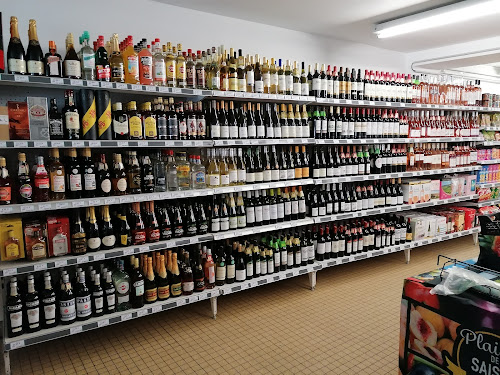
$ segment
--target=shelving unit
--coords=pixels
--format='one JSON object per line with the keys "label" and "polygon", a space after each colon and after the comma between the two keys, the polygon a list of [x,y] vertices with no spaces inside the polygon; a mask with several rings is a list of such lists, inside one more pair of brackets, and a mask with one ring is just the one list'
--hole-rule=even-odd
{"label": "shelving unit", "polygon": [[[87,331],[200,301],[210,299],[214,319],[217,312],[217,297],[308,273],[312,290],[316,283],[316,272],[325,268],[404,250],[408,262],[410,249],[432,243],[477,233],[479,229],[475,228],[467,231],[445,235],[364,253],[323,261],[257,278],[241,283],[223,286],[192,295],[155,303],[141,309],[124,311],[105,316],[20,336],[16,338],[8,338],[4,332],[4,356],[6,373],[10,373],[9,352],[15,349]],[[50,90],[91,88],[97,90],[108,90],[113,93],[141,96],[167,96],[187,98],[191,100],[222,99],[303,104],[370,107],[375,108],[432,109],[492,112],[500,112],[500,109],[371,101],[363,100],[325,99],[315,97],[187,89],[55,78],[0,74],[0,87],[22,89],[34,88]],[[104,250],[79,256],[71,255],[34,261],[0,262],[0,276],[5,284],[6,277],[105,260],[164,249],[245,236],[290,228],[333,221],[474,200],[478,195],[472,195],[409,205],[392,206],[296,220],[261,226],[175,239],[142,245]],[[424,176],[480,170],[480,166],[463,167],[424,171],[389,173],[361,176],[343,176],[318,179],[314,178],[172,192],[160,192],[112,197],[104,197],[0,206],[0,215],[23,214],[86,207],[149,201],[169,200],[273,188],[357,181],[371,181],[390,178]],[[84,147],[99,148],[199,148],[266,145],[367,145],[392,143],[481,142],[483,137],[444,137],[434,138],[313,139],[309,138],[259,139],[118,141],[80,140],[76,141],[56,140],[0,141],[0,148],[12,152],[16,150],[50,148],[80,148]]]}
{"label": "shelving unit", "polygon": [[139,309],[134,309],[118,312],[100,317],[91,318],[83,322],[78,322],[65,326],[59,326],[34,333],[26,334],[13,338],[4,338],[4,358],[12,350],[95,329],[164,311],[205,300],[210,299],[213,316],[216,319],[217,309],[217,297],[223,296],[286,279],[306,274],[309,275],[311,289],[315,289],[316,281],[316,272],[333,266],[350,263],[397,252],[404,250],[408,262],[410,249],[465,236],[479,232],[479,227],[460,232],[452,233],[385,248],[364,253],[351,255],[323,261],[316,261],[312,264],[270,274],[239,283],[229,284],[192,295],[169,299],[162,302],[157,302]]}
{"label": "shelving unit", "polygon": [[500,164],[500,159],[494,159],[490,160],[483,160],[477,161],[477,164],[483,165],[496,164]]}

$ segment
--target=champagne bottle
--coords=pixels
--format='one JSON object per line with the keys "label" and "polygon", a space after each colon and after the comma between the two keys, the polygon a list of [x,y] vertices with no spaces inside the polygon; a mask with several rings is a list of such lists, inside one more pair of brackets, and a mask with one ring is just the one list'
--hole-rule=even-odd
{"label": "champagne bottle", "polygon": [[38,40],[36,26],[36,21],[33,19],[29,19],[29,28],[28,32],[29,38],[29,43],[26,55],[27,66],[27,70],[28,74],[38,76],[44,75],[44,57]]}
{"label": "champagne bottle", "polygon": [[11,36],[8,47],[7,52],[7,56],[8,72],[11,74],[26,74],[26,60],[24,48],[20,39],[18,28],[18,21],[17,17],[12,16],[10,20],[10,30]]}

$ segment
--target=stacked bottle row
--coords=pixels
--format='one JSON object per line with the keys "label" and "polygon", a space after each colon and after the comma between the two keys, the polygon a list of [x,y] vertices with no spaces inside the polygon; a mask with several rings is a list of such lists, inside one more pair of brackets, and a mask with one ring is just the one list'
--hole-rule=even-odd
{"label": "stacked bottle row", "polygon": [[228,51],[222,46],[204,51],[198,50],[196,55],[189,49],[183,53],[181,44],[174,46],[169,42],[163,46],[158,38],[148,44],[145,38],[134,46],[133,39],[130,35],[120,43],[118,35],[114,34],[106,44],[103,36],[99,36],[92,49],[89,45],[89,34],[86,30],[80,38],[81,49],[77,55],[74,46],[73,34],[69,33],[66,39],[66,52],[64,60],[57,52],[55,42],[49,41],[49,52],[43,55],[38,39],[35,20],[30,20],[29,33],[29,45],[26,55],[19,35],[17,17],[11,17],[11,35],[7,55],[9,73],[39,75],[150,85],[230,91],[296,95],[309,95],[323,98],[360,99],[409,103],[471,105],[481,105],[482,93],[479,81],[465,81],[461,78],[444,75],[413,75],[401,73],[365,70],[363,77],[360,69],[340,68],[316,64],[313,71],[310,64],[306,73],[304,61],[300,71],[298,61],[260,58],[259,55],[244,57],[241,49],[237,52],[232,48]]}
{"label": "stacked bottle row", "polygon": [[452,168],[476,165],[478,152],[476,148],[467,144],[459,144],[449,145],[445,143],[435,144],[411,144],[407,146],[399,144],[374,146],[352,146],[315,147],[311,159],[310,167],[313,178],[335,177],[391,173]]}
{"label": "stacked bottle row", "polygon": [[311,119],[313,123],[314,137],[318,139],[400,138],[452,137],[474,137],[480,135],[480,125],[477,112],[447,111],[430,110],[422,111],[416,110],[404,111],[381,109],[375,109],[336,107],[336,109],[330,105],[328,115],[324,107],[317,106],[313,108]]}
{"label": "stacked bottle row", "polygon": [[370,209],[400,205],[404,203],[401,179],[389,179],[391,180],[372,181],[353,183],[326,184],[308,188],[306,194],[306,203],[308,210],[308,216],[313,217],[318,217],[333,214],[351,212]]}
{"label": "stacked bottle row", "polygon": [[269,146],[232,149],[208,149],[205,156],[190,152],[180,151],[167,150],[153,152],[143,152],[138,156],[136,151],[127,151],[124,159],[120,153],[112,153],[113,164],[108,166],[106,153],[101,152],[93,156],[90,148],[81,149],[79,155],[74,148],[66,149],[61,159],[58,149],[49,149],[49,163],[46,167],[44,157],[40,155],[35,156],[36,163],[30,167],[25,153],[18,153],[17,176],[10,176],[5,157],[0,157],[0,204],[41,202],[56,200],[116,196],[132,194],[199,189],[210,187],[221,187],[266,182],[309,178],[309,156],[305,147],[277,146]]}
{"label": "stacked bottle row", "polygon": [[112,262],[89,265],[85,271],[80,267],[50,272],[39,273],[35,275],[29,274],[25,283],[16,277],[10,279],[6,310],[8,326],[8,336],[12,337],[54,327],[60,324],[65,325],[116,312],[141,307],[148,304],[205,290],[215,286],[215,266],[210,249],[197,247],[187,251],[180,249],[159,251],[138,257],[130,256],[125,267],[125,261],[119,259]]}

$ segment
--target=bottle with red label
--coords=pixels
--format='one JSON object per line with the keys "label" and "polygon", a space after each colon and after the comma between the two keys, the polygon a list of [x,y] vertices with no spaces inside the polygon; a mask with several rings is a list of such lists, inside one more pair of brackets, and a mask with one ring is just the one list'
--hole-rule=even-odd
{"label": "bottle with red label", "polygon": [[109,82],[111,75],[110,66],[108,58],[108,54],[104,46],[104,37],[99,35],[97,42],[97,49],[95,55],[96,77],[97,81],[105,81]]}
{"label": "bottle with red label", "polygon": [[9,175],[8,170],[6,166],[6,160],[4,157],[0,157],[0,205],[7,205],[12,203],[12,181]]}
{"label": "bottle with red label", "polygon": [[33,200],[36,202],[45,202],[49,200],[49,193],[50,187],[49,176],[44,164],[44,160],[43,156],[37,156],[37,165],[36,170],[34,176],[34,187]]}
{"label": "bottle with red label", "polygon": [[29,167],[26,161],[26,153],[19,153],[18,156],[18,198],[17,196],[18,203],[31,203],[33,200],[33,190],[32,181],[29,172]]}
{"label": "bottle with red label", "polygon": [[140,203],[134,202],[133,204],[132,202],[131,219],[130,221],[131,223],[132,245],[141,245],[146,243],[146,232],[144,223],[141,216],[140,207]]}
{"label": "bottle with red label", "polygon": [[146,225],[146,242],[150,243],[151,242],[158,242],[160,238],[160,230],[158,222],[156,216],[154,208],[154,202],[145,202],[146,210],[146,219],[145,217]]}
{"label": "bottle with red label", "polygon": [[147,47],[142,48],[138,55],[139,61],[139,79],[141,84],[146,85],[153,85],[153,66],[152,68],[153,61],[152,54],[150,51],[151,46],[147,44]]}

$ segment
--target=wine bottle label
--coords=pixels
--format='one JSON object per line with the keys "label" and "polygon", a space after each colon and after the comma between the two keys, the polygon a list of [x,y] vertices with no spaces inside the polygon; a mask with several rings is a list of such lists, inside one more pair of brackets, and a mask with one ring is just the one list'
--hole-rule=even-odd
{"label": "wine bottle label", "polygon": [[260,275],[266,275],[268,273],[267,266],[267,262],[264,257],[263,259],[261,256],[260,263]]}
{"label": "wine bottle label", "polygon": [[281,260],[281,264],[282,266],[286,266],[288,261],[288,254],[285,248],[282,248],[280,252],[281,256],[280,254]]}
{"label": "wine bottle label", "polygon": [[293,168],[289,168],[291,169],[287,169],[287,178],[285,179],[289,180],[293,180],[295,177],[295,169]]}
{"label": "wine bottle label", "polygon": [[236,275],[235,273],[236,281],[240,282],[246,280],[246,269],[242,269],[244,270],[236,270]]}
{"label": "wine bottle label", "polygon": [[[145,301],[150,303],[153,302],[157,301],[158,297],[158,292],[156,287],[154,287],[145,291],[144,296]],[[193,283],[193,289],[194,287],[194,283],[192,282],[190,283]]]}
{"label": "wine bottle label", "polygon": [[100,187],[102,192],[105,193],[109,193],[111,190],[111,180],[109,179],[103,179],[105,180],[101,181]]}
{"label": "wine bottle label", "polygon": [[229,222],[229,218],[227,217],[223,218],[220,218],[220,229],[221,231],[225,231],[229,230],[230,227]]}
{"label": "wine bottle label", "polygon": [[333,96],[334,88],[334,82],[331,78],[330,80],[327,80],[327,84],[326,91],[327,89],[327,94],[331,97]]}
{"label": "wine bottle label", "polygon": [[99,248],[101,244],[101,239],[98,237],[94,237],[96,238],[89,238],[87,241],[87,243],[89,250],[95,250]]}
{"label": "wine bottle label", "polygon": [[258,125],[256,129],[257,131],[257,137],[260,138],[264,138],[265,136],[265,126],[263,125],[259,125],[259,127]]}
{"label": "wine bottle label", "polygon": [[285,214],[285,205],[282,201],[282,203],[279,203],[275,206],[277,206],[277,218],[284,218]]}
{"label": "wine bottle label", "polygon": [[131,116],[129,119],[129,128],[130,136],[136,138],[142,138],[142,124],[141,119],[137,116]]}
{"label": "wine bottle label", "polygon": [[248,262],[246,265],[246,273],[247,277],[253,277],[253,262]]}
{"label": "wine bottle label", "polygon": [[328,82],[326,78],[325,79],[321,79],[321,90],[327,92],[328,86]]}
{"label": "wine bottle label", "polygon": [[293,94],[296,95],[301,95],[302,91],[301,87],[301,83],[299,82],[294,82],[293,85]]}
{"label": "wine bottle label", "polygon": [[321,90],[321,79],[319,78],[313,78],[312,83],[312,89],[313,91],[317,91]]}
{"label": "wine bottle label", "polygon": [[245,214],[237,217],[237,228],[245,228],[247,223]]}
{"label": "wine bottle label", "polygon": [[[65,115],[65,121],[66,129],[71,130],[80,130],[79,114],[75,112],[66,112]],[[94,106],[94,123],[95,121],[95,104]]]}
{"label": "wine bottle label", "polygon": [[318,207],[318,216],[325,216],[326,214],[326,206],[320,206],[322,207]]}
{"label": "wine bottle label", "polygon": [[[94,298],[94,306],[96,313],[100,313],[103,311],[104,301],[103,297],[97,297],[98,298]],[[103,293],[101,290],[100,295],[102,296],[102,292]]]}
{"label": "wine bottle label", "polygon": [[286,91],[286,78],[284,74],[280,74],[282,75],[278,75],[278,83],[279,91],[282,92]]}
{"label": "wine bottle label", "polygon": [[287,265],[293,266],[294,264],[294,253],[292,252],[288,252],[287,255]]}
{"label": "wine bottle label", "polygon": [[271,76],[269,72],[267,73],[262,74],[263,81],[264,87],[270,87],[271,83]]}
{"label": "wine bottle label", "polygon": [[317,247],[317,253],[321,255],[325,254],[325,245],[324,241],[323,243],[318,242]]}
{"label": "wine bottle label", "polygon": [[262,220],[265,221],[269,221],[271,219],[270,212],[270,205],[266,204],[262,206]]}
{"label": "wine bottle label", "polygon": [[[84,176],[85,191],[91,191],[96,190],[97,186],[96,185],[96,177],[94,173],[85,173]],[[93,170],[89,168],[90,169],[86,172],[91,171]]]}
{"label": "wine bottle label", "polygon": [[254,207],[246,207],[246,221],[248,224],[252,224],[255,223],[255,212]]}
{"label": "wine bottle label", "polygon": [[182,292],[182,287],[181,283],[171,284],[171,295],[174,296],[180,296]]}
{"label": "wine bottle label", "polygon": [[76,174],[71,174],[69,175],[69,179],[70,191],[82,191],[82,183],[81,174],[79,174],[77,169],[73,169],[72,172]]}
{"label": "wine bottle label", "polygon": [[255,223],[261,223],[263,220],[263,210],[262,206],[255,206],[254,213],[255,211]]}
{"label": "wine bottle label", "polygon": [[309,247],[308,245],[308,252],[307,259],[310,260],[314,259],[315,257],[315,247],[314,245],[310,245]]}
{"label": "wine bottle label", "polygon": [[[66,59],[63,64],[64,66],[65,75],[68,76],[80,78],[81,76],[81,64],[79,60],[70,60]],[[95,62],[94,65],[95,67]]]}
{"label": "wine bottle label", "polygon": [[[305,213],[306,213],[307,209],[306,207],[306,203],[305,199],[300,199],[298,202],[298,212],[302,214]],[[293,205],[293,201],[292,204],[292,213],[295,214]]]}
{"label": "wine bottle label", "polygon": [[27,63],[27,70],[29,74],[33,74],[42,75],[44,74],[44,66],[42,61],[28,60]]}
{"label": "wine bottle label", "polygon": [[238,227],[238,220],[236,216],[233,216],[229,218],[229,228],[232,229],[237,229]]}
{"label": "wine bottle label", "polygon": [[276,204],[273,204],[269,205],[269,212],[270,220],[277,220],[278,216],[278,209]]}
{"label": "wine bottle label", "polygon": [[290,73],[290,75],[285,75],[286,87],[286,91],[292,92],[293,90],[293,77]]}
{"label": "wine bottle label", "polygon": [[26,61],[22,59],[8,58],[8,66],[9,72],[14,73],[19,73],[23,74],[26,73]]}
{"label": "wine bottle label", "polygon": [[165,285],[167,286],[158,286],[157,291],[157,295],[158,299],[163,300],[168,299],[170,296],[170,289],[169,285]]}
{"label": "wine bottle label", "polygon": [[220,128],[220,137],[224,139],[225,139],[229,138],[229,126],[227,125],[221,125]]}
{"label": "wine bottle label", "polygon": [[115,235],[107,235],[109,236],[104,236],[102,239],[102,243],[107,247],[114,247],[116,240],[116,239]]}
{"label": "wine bottle label", "polygon": [[299,95],[309,96],[309,92],[310,88],[309,87],[309,83],[302,83],[301,86],[301,94]]}
{"label": "wine bottle label", "polygon": [[55,297],[50,297],[52,298],[43,299],[42,302],[44,306],[43,308],[44,318],[45,324],[51,324],[55,323],[56,309],[55,301]]}
{"label": "wine bottle label", "polygon": [[[65,180],[64,176],[60,175],[52,175],[52,179],[51,188],[52,192],[56,193],[60,192],[64,193],[65,191]],[[59,169],[56,173],[62,173]],[[0,196],[0,200],[2,196],[2,194],[1,193]]]}
{"label": "wine bottle label", "polygon": [[165,63],[163,59],[159,59],[161,60],[155,60],[153,67],[153,73],[154,81],[157,82],[161,83],[166,81],[166,67]]}
{"label": "wine bottle label", "polygon": [[76,305],[77,317],[79,318],[83,318],[91,315],[91,300],[90,293],[89,295],[80,297],[76,297]]}
{"label": "wine bottle label", "polygon": [[[17,333],[22,331],[23,325],[23,314],[21,310],[22,309],[22,305],[18,304],[20,305],[8,306],[7,305],[7,309],[9,317],[11,329],[12,333]],[[10,312],[10,311],[14,311],[15,312]]]}
{"label": "wine bottle label", "polygon": [[313,217],[317,217],[319,213],[319,211],[318,207],[311,207],[311,216]]}
{"label": "wine bottle label", "polygon": [[261,80],[256,80],[255,83],[255,88],[254,88],[256,93],[263,93],[264,91],[264,82]]}
{"label": "wine bottle label", "polygon": [[226,277],[226,269],[225,265],[221,266],[217,266],[216,269],[216,275],[215,277],[216,281],[225,281]]}
{"label": "wine bottle label", "polygon": [[303,201],[303,206],[304,210],[306,209],[305,205],[305,201],[301,200],[300,202],[296,200],[292,200],[294,201],[291,201],[291,211],[292,215],[298,215],[299,211],[301,212],[299,207]]}

